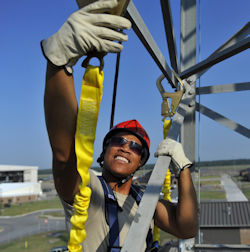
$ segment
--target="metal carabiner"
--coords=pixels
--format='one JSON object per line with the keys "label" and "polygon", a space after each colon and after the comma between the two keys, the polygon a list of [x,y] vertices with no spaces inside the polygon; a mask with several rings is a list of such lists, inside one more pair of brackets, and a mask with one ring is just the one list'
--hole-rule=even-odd
{"label": "metal carabiner", "polygon": [[100,71],[102,71],[104,67],[104,59],[103,61],[104,56],[108,53],[102,52],[90,52],[86,55],[88,56],[83,60],[82,65],[82,67],[87,68],[88,64],[89,66],[89,61],[93,58],[95,57],[96,59],[97,57],[100,63],[99,67]]}
{"label": "metal carabiner", "polygon": [[[162,97],[163,99],[163,101],[161,107],[161,114],[164,118],[168,117],[172,118],[173,117],[180,102],[184,92],[183,90],[178,90],[180,91],[174,92],[176,93],[164,92]],[[171,99],[171,106],[169,106],[169,99]]]}
{"label": "metal carabiner", "polygon": [[[161,83],[165,77],[163,74],[157,79],[156,84],[158,89],[161,94],[163,101],[162,100],[161,110],[161,114],[163,117],[164,120],[167,116],[168,117],[172,118],[173,117],[180,102],[184,93],[184,86],[182,82],[179,77],[177,78],[183,88],[178,91],[174,92],[175,93],[166,92],[163,87]],[[169,100],[171,100],[171,105],[170,107]]]}

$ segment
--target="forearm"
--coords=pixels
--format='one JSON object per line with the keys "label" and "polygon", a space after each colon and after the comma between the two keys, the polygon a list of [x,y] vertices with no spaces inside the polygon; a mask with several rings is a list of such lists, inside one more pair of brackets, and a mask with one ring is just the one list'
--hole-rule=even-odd
{"label": "forearm", "polygon": [[46,120],[47,129],[53,153],[59,160],[64,161],[68,160],[71,151],[74,138],[76,124],[77,110],[77,103],[75,95],[73,79],[72,76],[67,76],[64,70],[52,65],[53,64],[48,63],[47,70],[46,79],[46,83],[44,99],[45,118]]}
{"label": "forearm", "polygon": [[180,173],[180,175],[178,183],[178,202],[176,210],[176,220],[179,232],[180,232],[184,239],[185,238],[190,238],[195,236],[197,232],[198,224],[198,207],[197,198],[191,175],[189,169],[186,169]]}
{"label": "forearm", "polygon": [[61,197],[67,201],[72,201],[78,185],[79,177],[76,168],[76,161],[74,149],[74,138],[76,125],[77,111],[77,103],[74,86],[73,77],[66,74],[64,70],[55,66],[48,62],[46,77],[46,84],[44,98],[44,105],[46,124],[53,155],[53,171],[56,189]]}

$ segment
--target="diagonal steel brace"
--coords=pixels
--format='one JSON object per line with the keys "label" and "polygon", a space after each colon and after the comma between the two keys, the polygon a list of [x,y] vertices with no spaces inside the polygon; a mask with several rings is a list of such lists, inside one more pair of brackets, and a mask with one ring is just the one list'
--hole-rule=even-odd
{"label": "diagonal steel brace", "polygon": [[[167,156],[160,156],[157,161],[153,170],[146,189],[136,214],[133,222],[131,226],[121,252],[137,252],[142,251],[146,238],[151,221],[152,220],[159,197],[165,177],[167,171],[171,160],[171,158]],[[183,122],[185,114],[188,109],[187,105],[181,103],[178,107],[177,111],[172,122],[172,126],[168,134],[168,137],[177,140],[180,130],[180,128]],[[184,99],[191,87],[185,84],[186,92],[183,97]]]}

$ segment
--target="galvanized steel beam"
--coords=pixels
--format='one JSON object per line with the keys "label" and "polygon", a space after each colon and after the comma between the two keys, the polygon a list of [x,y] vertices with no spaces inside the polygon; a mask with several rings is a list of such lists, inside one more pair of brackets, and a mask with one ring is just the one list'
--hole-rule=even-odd
{"label": "galvanized steel beam", "polygon": [[158,201],[164,179],[164,174],[166,174],[168,167],[170,163],[170,157],[164,156],[160,156],[157,160],[150,178],[145,192],[143,196],[133,222],[130,228],[123,247],[122,248],[121,252],[125,252],[142,251],[145,243],[147,234],[155,211],[156,205]]}
{"label": "galvanized steel beam", "polygon": [[225,251],[234,250],[239,250],[241,251],[250,250],[250,245],[240,244],[195,244],[194,249],[197,250],[221,250]]}
{"label": "galvanized steel beam", "polygon": [[161,6],[162,10],[163,18],[165,29],[167,42],[170,60],[171,65],[174,70],[178,73],[179,71],[179,65],[178,61],[176,45],[174,29],[172,19],[171,11],[170,0],[161,0]]}
{"label": "galvanized steel beam", "polygon": [[[229,39],[214,52],[207,58],[207,60],[211,57],[219,52],[228,48],[229,47],[234,45],[238,42],[242,40],[247,37],[250,33],[250,22],[249,22],[244,26]],[[195,81],[206,72],[209,68],[206,69],[190,77],[193,80],[191,81]]]}
{"label": "galvanized steel beam", "polygon": [[250,48],[250,37],[249,37],[238,42],[234,45],[227,48],[221,51],[216,53],[204,60],[194,66],[191,67],[180,73],[180,77],[183,79],[187,78],[201,71],[211,67],[216,64],[222,61],[239,53],[249,48]]}
{"label": "galvanized steel beam", "polygon": [[225,49],[231,46],[245,38],[250,34],[250,22],[249,22],[245,25],[229,39],[214,52],[213,54],[217,53],[217,52]]}
{"label": "galvanized steel beam", "polygon": [[[181,48],[180,53],[181,53],[180,64],[180,70],[183,71],[191,67],[196,64],[196,0],[181,0],[181,45],[180,43]],[[181,140],[185,153],[189,159],[193,162],[195,161],[195,106],[190,106],[185,117],[184,123],[181,129]],[[188,99],[192,100],[195,105],[195,82],[192,82],[190,91],[186,94]]]}
{"label": "galvanized steel beam", "polygon": [[[191,67],[196,64],[196,15],[196,0],[181,0],[181,25],[180,62],[180,70],[181,72]],[[190,91],[186,91],[186,96],[191,102],[186,114],[182,127],[181,126],[180,138],[184,151],[186,155],[193,164],[195,161],[195,140],[196,136],[195,127],[195,94],[196,82],[190,82]],[[190,239],[184,240],[180,239],[178,245],[180,252],[184,252],[187,245],[194,244],[194,239]],[[194,181],[194,174],[192,171],[192,178]]]}
{"label": "galvanized steel beam", "polygon": [[214,120],[219,123],[236,132],[248,138],[250,138],[250,130],[247,128],[231,120],[216,112],[198,103],[196,103],[196,111],[197,111],[208,117],[213,120]]}
{"label": "galvanized steel beam", "polygon": [[183,71],[192,66],[195,65],[196,61],[196,0],[181,0],[181,41],[180,48],[181,46],[180,54],[181,58],[180,56],[181,71]]}
{"label": "galvanized steel beam", "polygon": [[132,0],[131,0],[128,6],[126,15],[130,20],[132,23],[132,27],[134,31],[142,43],[154,60],[171,85],[173,87],[175,87],[175,77],[167,63],[164,57],[148,29],[136,8]]}
{"label": "galvanized steel beam", "polygon": [[196,95],[212,94],[221,93],[231,92],[244,91],[250,90],[250,82],[244,82],[242,83],[225,84],[221,85],[208,86],[197,88],[196,89]]}

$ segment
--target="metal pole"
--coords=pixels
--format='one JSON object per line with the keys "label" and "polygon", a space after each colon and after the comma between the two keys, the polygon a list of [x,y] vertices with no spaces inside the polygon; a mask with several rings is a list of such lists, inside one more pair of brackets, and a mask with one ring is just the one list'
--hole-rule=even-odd
{"label": "metal pole", "polygon": [[113,127],[114,119],[115,108],[116,102],[117,87],[118,83],[119,68],[120,64],[120,53],[121,52],[117,53],[116,66],[115,76],[114,83],[113,95],[112,104],[111,116],[110,123],[110,130]]}
{"label": "metal pole", "polygon": [[[198,205],[200,209],[200,109],[198,112],[198,149],[197,147],[198,155],[198,165],[197,163],[198,169]],[[199,1],[199,18],[198,31],[199,35],[198,52],[199,61],[200,63],[201,55],[200,57],[201,42],[201,38],[200,21],[201,21],[200,18],[201,15],[200,14],[201,9],[200,6],[200,0]],[[198,244],[202,243],[201,242],[201,238],[200,223],[200,215],[198,218]],[[200,81],[201,77],[200,76],[198,81],[199,89],[200,87]],[[198,96],[199,103],[200,105],[200,93]]]}
{"label": "metal pole", "polygon": [[[196,0],[181,0],[181,23],[180,56],[181,54],[180,63],[180,70],[181,72],[195,65],[196,63],[196,46],[197,42],[196,33]],[[189,82],[190,91],[186,91],[186,98],[190,100],[189,106],[186,113],[183,124],[181,128],[180,136],[180,140],[183,146],[184,151],[186,155],[192,163],[195,163],[195,110],[196,84],[194,80],[194,82]],[[193,239],[182,240],[181,238],[179,241],[179,251],[184,252],[190,249],[195,242],[193,237]],[[191,170],[192,179],[194,182],[194,170]]]}

